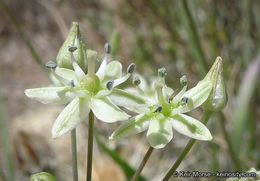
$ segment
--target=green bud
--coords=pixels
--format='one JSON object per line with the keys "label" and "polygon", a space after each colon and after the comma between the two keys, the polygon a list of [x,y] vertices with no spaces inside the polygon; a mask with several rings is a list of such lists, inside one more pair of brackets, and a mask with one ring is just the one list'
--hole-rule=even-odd
{"label": "green bud", "polygon": [[222,64],[223,62],[221,57],[217,57],[213,65],[205,77],[202,81],[209,81],[211,82],[213,86],[210,94],[207,100],[202,105],[205,110],[216,111],[218,111],[225,107],[225,106],[227,102],[227,95],[226,90],[223,73],[223,68]]}
{"label": "green bud", "polygon": [[31,175],[30,180],[31,181],[56,181],[55,177],[50,174],[50,173],[45,172],[42,172],[38,173]]}
{"label": "green bud", "polygon": [[165,67],[161,67],[163,68],[158,69],[158,75],[161,77],[165,77],[167,74],[166,68]]}
{"label": "green bud", "polygon": [[86,47],[84,43],[79,29],[79,25],[77,22],[73,22],[68,36],[58,52],[56,60],[59,67],[71,69],[73,69],[72,64],[71,58],[70,51],[72,51],[76,61],[84,72],[86,72],[87,65],[86,58]]}

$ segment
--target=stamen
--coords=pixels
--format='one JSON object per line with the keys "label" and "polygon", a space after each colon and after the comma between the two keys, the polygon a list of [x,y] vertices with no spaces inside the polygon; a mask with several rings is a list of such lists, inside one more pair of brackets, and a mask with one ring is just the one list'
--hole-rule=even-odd
{"label": "stamen", "polygon": [[186,75],[183,75],[180,79],[180,83],[182,86],[186,86],[187,84],[187,79]]}
{"label": "stamen", "polygon": [[106,44],[105,42],[104,49],[107,54],[110,54],[112,49],[111,45],[109,45],[111,44],[107,42]]}
{"label": "stamen", "polygon": [[110,90],[113,88],[114,81],[112,80],[111,80],[106,83],[106,87],[109,91]]}
{"label": "stamen", "polygon": [[162,110],[162,106],[158,106],[153,112],[154,113],[159,112],[159,114]]}
{"label": "stamen", "polygon": [[158,99],[158,100],[161,105],[165,105],[167,103],[165,99],[164,98],[162,90],[163,86],[161,82],[156,82],[155,86]]}
{"label": "stamen", "polygon": [[57,64],[53,61],[49,61],[44,65],[48,68],[55,69],[57,66]]}
{"label": "stamen", "polygon": [[187,97],[183,97],[181,100],[180,104],[182,105],[180,106],[184,106],[186,103],[187,105],[188,99]]}
{"label": "stamen", "polygon": [[75,85],[74,80],[71,80],[71,86],[74,87],[75,87]]}
{"label": "stamen", "polygon": [[132,73],[133,73],[136,67],[137,66],[133,63],[132,63],[128,66],[127,71],[127,73],[131,74]]}
{"label": "stamen", "polygon": [[57,79],[62,83],[65,85],[70,86],[71,84],[72,83],[68,80],[62,77],[57,74],[56,74],[55,70],[57,66],[57,65],[54,61],[50,61],[45,64],[46,67],[51,69],[51,71],[55,77]]}
{"label": "stamen", "polygon": [[136,86],[140,85],[141,81],[139,77],[137,76],[136,75],[133,79],[132,83]]}
{"label": "stamen", "polygon": [[69,46],[68,49],[70,52],[73,69],[75,70],[75,72],[79,78],[83,78],[85,75],[84,71],[82,70],[76,61],[74,56],[73,53],[77,48],[78,47],[73,46]]}
{"label": "stamen", "polygon": [[115,87],[123,83],[127,80],[128,80],[128,78],[132,75],[129,73],[124,76],[120,78],[114,80],[114,84],[113,87]]}
{"label": "stamen", "polygon": [[166,76],[167,74],[166,68],[165,67],[161,67],[163,68],[158,69],[158,73],[159,77],[163,77],[162,78]]}
{"label": "stamen", "polygon": [[94,75],[95,69],[95,63],[97,59],[97,52],[92,50],[87,50],[87,54],[88,68],[88,74],[91,73],[93,73]]}
{"label": "stamen", "polygon": [[168,99],[168,103],[172,103],[171,102],[176,95],[176,91],[174,91]]}

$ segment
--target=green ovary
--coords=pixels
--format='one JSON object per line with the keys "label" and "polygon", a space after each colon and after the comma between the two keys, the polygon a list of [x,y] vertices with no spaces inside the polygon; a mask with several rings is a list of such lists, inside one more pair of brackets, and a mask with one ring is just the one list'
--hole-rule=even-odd
{"label": "green ovary", "polygon": [[80,86],[79,88],[83,90],[86,90],[93,93],[94,94],[96,94],[101,88],[100,80],[99,79],[95,74],[90,74],[92,75],[87,74],[80,82]]}

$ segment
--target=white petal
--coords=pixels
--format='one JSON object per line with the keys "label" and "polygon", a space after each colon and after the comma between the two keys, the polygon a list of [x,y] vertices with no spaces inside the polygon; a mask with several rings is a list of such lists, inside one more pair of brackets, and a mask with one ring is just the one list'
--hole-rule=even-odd
{"label": "white petal", "polygon": [[114,88],[113,90],[112,88],[112,92],[109,96],[113,103],[119,106],[126,107],[124,108],[131,107],[137,107],[141,105],[141,104],[145,104],[146,102],[142,97],[137,94],[135,94],[128,92],[124,90]]}
{"label": "white petal", "polygon": [[211,83],[207,81],[206,82],[202,81],[204,82],[199,82],[195,87],[184,93],[182,97],[186,97],[188,98],[188,102],[182,106],[181,105],[177,108],[172,110],[172,115],[181,113],[185,113],[190,111],[198,107],[206,101],[212,89],[212,85]]}
{"label": "white petal", "polygon": [[121,77],[122,75],[122,66],[120,62],[116,61],[113,61],[108,64],[107,65],[105,68],[104,75],[104,80],[102,81],[105,81],[117,79]]}
{"label": "white petal", "polygon": [[211,134],[207,127],[199,121],[189,116],[182,114],[178,114],[173,116],[172,117],[172,125],[175,130],[182,134],[192,138],[194,139],[203,140],[211,140],[212,138]]}
{"label": "white petal", "polygon": [[124,76],[114,80],[113,88],[114,87],[115,87],[123,83],[128,80],[128,78],[132,75],[128,73],[129,74],[124,75]]}
{"label": "white petal", "polygon": [[175,107],[179,101],[180,101],[184,94],[187,88],[187,84],[186,86],[184,86],[180,92],[173,98],[172,103]]}
{"label": "white petal", "polygon": [[104,79],[104,75],[105,69],[107,65],[107,55],[102,62],[97,72],[96,71],[96,75],[100,78],[98,79],[102,80]]}
{"label": "white petal", "polygon": [[73,80],[75,85],[79,85],[79,80],[75,72],[72,70],[64,68],[56,68],[55,73],[56,71],[56,75],[57,74],[63,78],[70,81]]}
{"label": "white petal", "polygon": [[149,118],[148,116],[144,114],[142,114],[135,116],[128,120],[113,132],[109,139],[116,139],[124,137],[135,134],[139,133],[147,129],[149,125]]}
{"label": "white petal", "polygon": [[93,112],[98,119],[102,121],[110,123],[115,122],[121,120],[125,120],[129,118],[130,116],[123,111],[115,105],[107,98],[93,98],[92,97],[90,106]]}
{"label": "white petal", "polygon": [[73,99],[71,103],[67,105],[64,109],[60,114],[56,120],[52,128],[52,137],[55,138],[56,138],[70,131],[76,127],[80,122],[86,119],[89,113],[89,104],[87,100],[76,97],[77,98]]}
{"label": "white petal", "polygon": [[72,100],[75,96],[69,91],[69,88],[65,87],[44,87],[44,88],[26,89],[24,92],[26,95],[28,97],[38,101],[44,104],[56,105],[65,104]]}
{"label": "white petal", "polygon": [[153,118],[150,122],[149,128],[147,134],[147,138],[149,143],[152,147],[157,149],[165,147],[171,140],[173,136],[171,123],[170,120],[166,119],[161,119],[159,120],[155,118]]}

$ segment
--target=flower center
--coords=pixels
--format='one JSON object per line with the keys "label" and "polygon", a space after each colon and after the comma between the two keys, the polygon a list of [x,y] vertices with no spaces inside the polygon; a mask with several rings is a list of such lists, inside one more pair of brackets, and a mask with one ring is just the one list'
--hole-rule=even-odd
{"label": "flower center", "polygon": [[84,76],[80,81],[80,89],[89,91],[90,92],[94,94],[96,94],[101,88],[101,86],[99,78],[94,74],[88,74]]}

